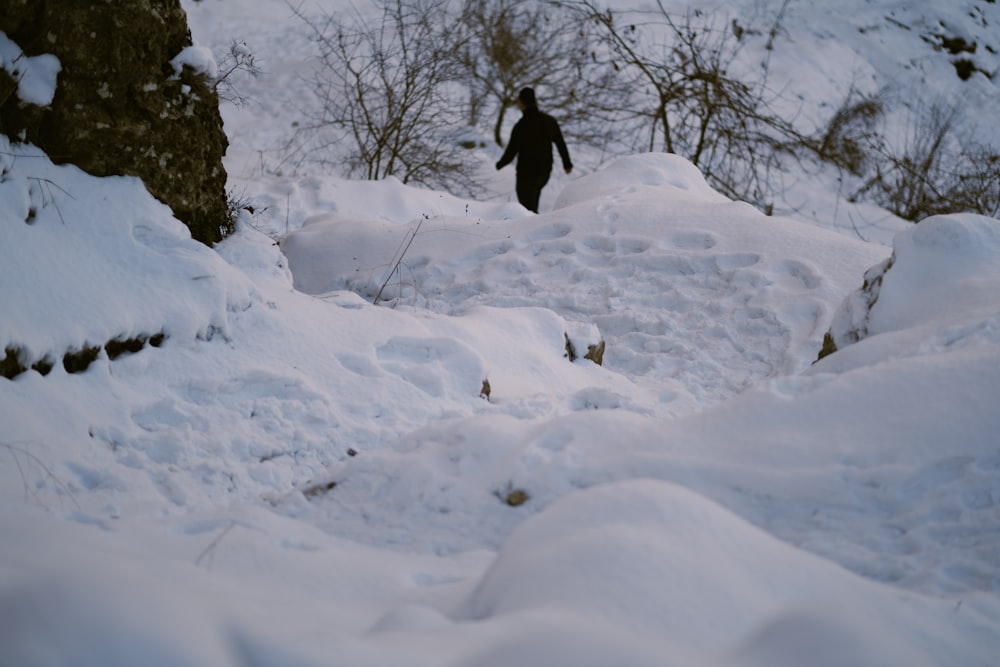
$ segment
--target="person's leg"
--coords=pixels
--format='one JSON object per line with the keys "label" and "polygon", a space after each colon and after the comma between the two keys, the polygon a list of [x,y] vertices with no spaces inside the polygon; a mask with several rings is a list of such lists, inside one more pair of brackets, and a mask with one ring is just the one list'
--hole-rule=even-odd
{"label": "person's leg", "polygon": [[533,212],[537,213],[539,199],[540,197],[540,190],[535,184],[533,179],[528,178],[518,177],[516,185],[516,192],[518,200],[524,207]]}
{"label": "person's leg", "polygon": [[516,191],[519,202],[527,209],[537,213],[541,191],[548,180],[548,174],[540,176],[524,176],[518,175],[516,185]]}

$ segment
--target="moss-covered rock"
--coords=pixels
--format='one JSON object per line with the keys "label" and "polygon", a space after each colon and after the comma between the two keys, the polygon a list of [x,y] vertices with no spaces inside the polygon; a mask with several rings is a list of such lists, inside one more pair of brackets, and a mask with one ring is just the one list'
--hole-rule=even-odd
{"label": "moss-covered rock", "polygon": [[104,0],[98,3],[75,0],[13,0],[0,4],[0,27],[29,56],[53,53],[62,64],[52,105],[42,108],[22,103],[15,94],[0,98],[0,126],[6,135],[38,145],[56,162],[73,164],[96,176],[125,175],[141,177],[150,193],[170,206],[176,217],[187,224],[194,238],[211,245],[232,230],[226,202],[226,173],[221,160],[228,146],[212,79],[186,66],[178,73],[170,62],[192,43],[185,13],[178,0]]}

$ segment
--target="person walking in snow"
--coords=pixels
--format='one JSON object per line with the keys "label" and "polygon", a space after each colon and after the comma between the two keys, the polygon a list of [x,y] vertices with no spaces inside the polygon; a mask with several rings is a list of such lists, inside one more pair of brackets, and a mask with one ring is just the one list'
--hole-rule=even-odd
{"label": "person walking in snow", "polygon": [[566,174],[571,174],[573,166],[558,123],[553,117],[538,110],[534,89],[527,87],[520,90],[516,103],[523,114],[513,128],[508,146],[495,167],[499,170],[517,158],[516,169],[516,192],[519,202],[526,208],[537,213],[540,194],[550,177],[553,163],[552,146],[556,145]]}

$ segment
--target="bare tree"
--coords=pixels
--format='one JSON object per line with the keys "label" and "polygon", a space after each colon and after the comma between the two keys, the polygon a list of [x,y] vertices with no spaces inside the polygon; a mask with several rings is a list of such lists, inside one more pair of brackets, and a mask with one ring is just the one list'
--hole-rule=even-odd
{"label": "bare tree", "polygon": [[445,19],[448,0],[383,0],[376,18],[367,18],[355,10],[311,19],[296,8],[297,14],[311,30],[321,53],[311,83],[320,108],[301,130],[306,137],[299,149],[305,158],[337,166],[346,165],[347,175],[373,179],[396,176],[403,182],[471,192],[475,187],[472,177],[473,168],[454,134],[463,125],[459,103],[450,84],[458,78],[453,53],[462,46],[463,33]]}
{"label": "bare tree", "polygon": [[465,0],[461,14],[461,21],[471,37],[457,53],[469,87],[469,119],[471,125],[478,125],[488,114],[492,121],[492,134],[497,145],[503,146],[502,130],[507,112],[515,103],[518,91],[525,86],[541,89],[547,110],[557,112],[569,136],[576,138],[573,130],[591,111],[590,93],[602,89],[589,79],[596,74],[590,51],[592,25],[579,21],[579,16],[559,3],[533,0]]}
{"label": "bare tree", "polygon": [[779,165],[779,156],[797,147],[803,139],[790,122],[774,111],[768,87],[766,63],[755,77],[733,71],[742,47],[742,30],[737,23],[695,10],[679,16],[669,13],[660,0],[653,12],[631,12],[623,16],[597,6],[592,0],[581,0],[574,4],[601,29],[607,65],[620,73],[636,93],[623,101],[633,109],[637,127],[645,129],[646,140],[632,147],[680,154],[699,167],[713,186],[731,197],[743,199],[768,209],[773,188],[771,174]]}

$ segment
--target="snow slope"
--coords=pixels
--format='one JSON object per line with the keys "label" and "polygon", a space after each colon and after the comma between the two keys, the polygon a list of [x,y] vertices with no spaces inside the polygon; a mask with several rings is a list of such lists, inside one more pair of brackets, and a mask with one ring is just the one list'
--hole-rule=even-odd
{"label": "snow slope", "polygon": [[[134,178],[97,179],[51,162],[35,148],[0,142],[0,349],[27,369],[0,387],[0,665],[563,665],[995,665],[1000,646],[1000,230],[997,220],[967,215],[940,216],[906,228],[887,247],[793,218],[766,217],[711,190],[688,162],[666,155],[633,155],[551,184],[540,216],[505,200],[472,202],[394,182],[359,183],[321,175],[230,171],[269,211],[241,218],[237,233],[213,250],[203,247]],[[226,30],[254,26],[278,54],[295,27],[280,3],[206,1],[187,4],[197,38],[227,43]],[[276,95],[255,110],[228,111],[234,161],[248,159],[254,142],[278,136],[283,109]],[[566,358],[565,335],[579,348],[605,340],[604,364]],[[831,324],[842,349],[813,364]],[[89,346],[97,357],[83,372],[63,358]],[[270,71],[294,73],[301,46],[288,41],[289,59]],[[138,343],[139,350],[117,354],[113,341]]]}

